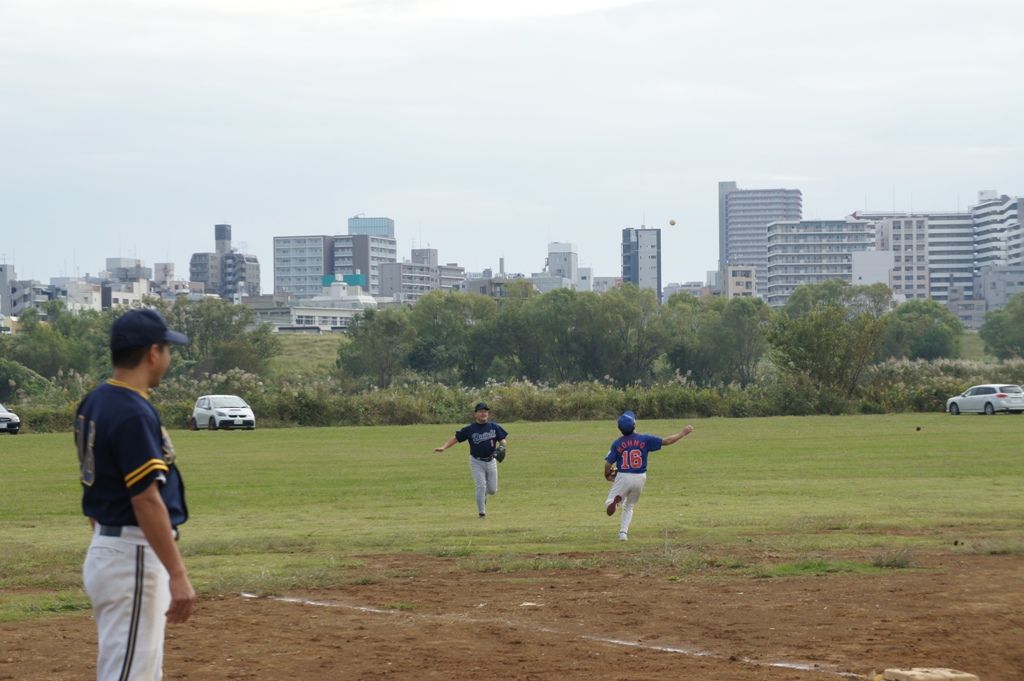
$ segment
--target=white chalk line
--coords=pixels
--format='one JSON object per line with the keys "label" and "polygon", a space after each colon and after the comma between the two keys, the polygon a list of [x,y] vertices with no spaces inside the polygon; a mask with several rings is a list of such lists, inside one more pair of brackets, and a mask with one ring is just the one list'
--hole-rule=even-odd
{"label": "white chalk line", "polygon": [[[637,642],[586,635],[571,634],[567,632],[543,627],[529,627],[533,631],[557,634],[561,636],[576,636],[580,639],[656,651],[673,653],[703,658],[736,661],[754,666],[799,670],[860,679],[863,675],[825,669],[816,664],[804,663],[769,662],[746,657],[734,658],[695,649],[653,645]],[[456,619],[473,623],[486,624],[495,620],[484,620],[461,616],[456,617],[424,614],[412,614],[406,611],[391,609],[384,609],[333,602],[315,601],[295,598],[268,596],[264,597],[244,592],[240,594],[243,598],[272,600],[281,602],[302,604],[310,606],[347,609],[376,614],[395,615],[425,619]],[[512,627],[522,627],[523,625],[505,620],[505,625]]]}

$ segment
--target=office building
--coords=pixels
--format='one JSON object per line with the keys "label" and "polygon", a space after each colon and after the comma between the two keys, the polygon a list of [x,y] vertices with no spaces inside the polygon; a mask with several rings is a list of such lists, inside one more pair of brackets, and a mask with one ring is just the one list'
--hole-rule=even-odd
{"label": "office building", "polygon": [[755,295],[763,297],[767,280],[767,232],[769,223],[776,221],[800,221],[802,217],[802,193],[796,189],[740,189],[735,182],[719,182],[719,254],[718,271],[723,273],[727,266],[749,266],[755,269]]}
{"label": "office building", "polygon": [[344,332],[351,324],[355,316],[368,309],[377,307],[377,300],[365,293],[360,286],[348,284],[338,280],[332,275],[323,276],[320,294],[311,298],[299,300],[287,293],[243,298],[243,303],[254,311],[257,323],[271,325],[279,332],[322,334]]}
{"label": "office building", "polygon": [[659,301],[661,303],[662,277],[661,254],[661,230],[656,228],[626,228],[622,230],[621,257],[623,281],[632,283],[640,288],[653,288]]}
{"label": "office building", "polygon": [[348,219],[348,235],[362,235],[382,237],[395,238],[395,224],[393,219],[382,217],[365,217],[358,215]]}

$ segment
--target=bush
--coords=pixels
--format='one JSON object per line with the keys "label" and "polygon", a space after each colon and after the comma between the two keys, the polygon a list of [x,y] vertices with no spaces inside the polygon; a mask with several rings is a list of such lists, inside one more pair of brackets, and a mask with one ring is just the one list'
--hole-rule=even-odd
{"label": "bush", "polygon": [[[698,386],[677,373],[659,384],[618,386],[611,379],[553,386],[528,381],[488,382],[478,388],[436,383],[412,372],[404,372],[391,388],[353,391],[339,377],[325,374],[288,376],[270,381],[237,369],[221,373],[176,376],[164,380],[151,397],[168,429],[187,428],[196,397],[205,394],[238,394],[252,406],[262,427],[439,424],[465,423],[472,419],[472,406],[486,400],[502,422],[613,419],[629,408],[645,419],[680,419],[690,417],[736,417],[862,413],[872,414],[944,410],[945,400],[973,384],[1003,381],[1024,382],[1024,360],[981,362],[958,360],[919,361],[891,360],[870,368],[856,397],[850,401],[831,389],[823,389],[806,376],[781,371],[767,364],[759,382],[745,387],[738,385]],[[73,414],[79,400],[97,382],[93,378],[71,372],[37,384],[32,394],[20,389],[9,405],[23,417],[26,432],[67,431],[73,429]]]}

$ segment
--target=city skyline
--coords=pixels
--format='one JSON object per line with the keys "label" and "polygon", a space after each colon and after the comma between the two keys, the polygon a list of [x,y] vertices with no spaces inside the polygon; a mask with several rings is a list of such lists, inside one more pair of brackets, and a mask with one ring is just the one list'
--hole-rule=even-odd
{"label": "city skyline", "polygon": [[579,243],[581,265],[602,276],[617,273],[621,229],[646,226],[663,230],[664,283],[702,280],[718,263],[717,183],[732,180],[740,187],[801,189],[804,219],[839,219],[855,211],[966,211],[982,190],[1024,194],[1022,169],[1024,94],[1014,87],[1024,55],[1024,6],[1001,0],[982,0],[969,6],[907,1],[761,3],[743,0],[720,8],[650,0],[559,0],[477,3],[462,0],[290,2],[122,2],[14,1],[0,7],[0,158],[0,258],[28,280],[96,272],[106,257],[137,257],[149,263],[173,262],[181,273],[214,224],[232,224],[239,249],[272,263],[272,237],[284,234],[343,234],[346,218],[359,214],[393,217],[400,254],[427,247],[472,271],[505,269],[525,273],[540,271],[548,242]]}

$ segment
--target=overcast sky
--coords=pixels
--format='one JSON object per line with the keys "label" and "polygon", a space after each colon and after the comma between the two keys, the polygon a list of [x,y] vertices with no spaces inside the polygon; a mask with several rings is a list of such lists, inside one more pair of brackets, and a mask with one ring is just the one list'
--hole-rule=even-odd
{"label": "overcast sky", "polygon": [[856,210],[967,210],[982,189],[1024,195],[1024,4],[1017,0],[734,0],[730,2],[596,0],[0,0],[0,262],[13,263],[20,279],[96,273],[110,256],[176,263],[178,278],[187,278],[191,252],[214,250],[214,223],[231,223],[235,247],[259,256],[264,293],[273,289],[272,236],[344,233],[353,214],[394,218],[400,259],[414,247],[436,247],[441,259],[477,272],[504,259],[507,272],[540,272],[550,241],[573,242],[597,276],[618,276],[621,228],[646,226],[663,228],[664,283],[701,280],[717,265],[717,182],[734,179],[743,188],[781,187],[802,189],[805,219],[840,218]]}

